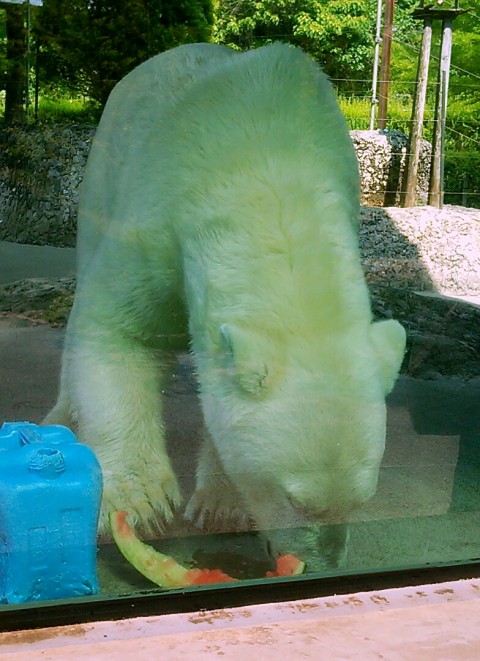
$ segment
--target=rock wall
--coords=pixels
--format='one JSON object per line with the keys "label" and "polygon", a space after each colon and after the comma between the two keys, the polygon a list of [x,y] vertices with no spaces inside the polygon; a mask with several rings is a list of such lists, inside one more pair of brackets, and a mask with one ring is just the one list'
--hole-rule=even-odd
{"label": "rock wall", "polygon": [[[400,204],[400,193],[403,189],[403,185],[406,160],[407,143],[408,139],[406,135],[400,131],[395,130],[362,131],[356,130],[350,133],[355,147],[359,164],[362,186],[362,204],[373,206],[379,206],[392,207]],[[416,195],[416,201],[418,205],[427,205],[430,166],[431,158],[431,144],[425,140],[421,140],[421,144]]]}
{"label": "rock wall", "polygon": [[[60,125],[45,127],[12,128],[0,130],[0,240],[41,245],[75,246],[78,191],[95,128],[81,125]],[[399,131],[352,131],[351,135],[358,156],[362,185],[362,204],[374,206],[392,206],[398,203],[404,169],[407,137]],[[430,145],[425,140],[423,146],[417,195],[419,204],[426,204],[430,155]]]}
{"label": "rock wall", "polygon": [[78,191],[95,128],[81,125],[15,128],[0,130],[0,239],[14,242],[64,247],[76,245],[76,219],[78,203]]}

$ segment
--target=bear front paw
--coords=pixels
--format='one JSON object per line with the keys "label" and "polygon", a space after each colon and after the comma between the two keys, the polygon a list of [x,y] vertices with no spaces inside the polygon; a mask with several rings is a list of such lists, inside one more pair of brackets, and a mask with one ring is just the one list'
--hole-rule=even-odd
{"label": "bear front paw", "polygon": [[206,532],[234,532],[242,530],[250,530],[253,525],[252,519],[246,511],[240,498],[233,498],[224,488],[220,491],[213,488],[206,487],[197,489],[190,499],[185,509],[184,518]]}
{"label": "bear front paw", "polygon": [[111,511],[127,511],[131,523],[141,536],[154,536],[164,532],[165,528],[172,520],[181,503],[181,497],[176,477],[170,467],[154,465],[148,469],[124,471],[110,475],[104,475],[105,482],[99,524],[99,535],[103,538],[111,538],[108,516]]}

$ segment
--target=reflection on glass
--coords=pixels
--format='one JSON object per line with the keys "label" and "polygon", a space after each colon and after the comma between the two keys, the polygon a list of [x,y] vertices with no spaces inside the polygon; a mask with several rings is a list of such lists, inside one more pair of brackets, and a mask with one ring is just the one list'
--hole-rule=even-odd
{"label": "reflection on glass", "polygon": [[[479,556],[480,540],[476,518],[479,510],[478,301],[466,298],[464,282],[456,290],[439,280],[422,238],[409,231],[415,224],[431,222],[428,207],[417,218],[395,209],[362,209],[359,247],[359,174],[353,145],[328,79],[303,52],[280,43],[243,54],[207,43],[168,51],[138,67],[113,90],[95,134],[82,182],[78,218],[76,282],[72,247],[25,245],[7,228],[0,244],[1,419],[67,426],[96,453],[103,473],[103,500],[99,519],[97,560],[100,596],[160,589],[130,565],[155,579],[174,570],[188,586],[221,580],[219,574],[189,573],[190,568],[218,569],[236,579],[269,579],[279,558],[290,554],[305,562],[308,576],[468,561]],[[24,540],[7,535],[8,511],[0,512],[0,569],[5,577],[10,554],[50,544],[49,529],[32,521]],[[63,552],[79,529],[80,508],[65,505],[65,515],[54,529]],[[44,499],[46,490],[38,475],[62,450],[42,450],[40,470],[28,469],[29,485]],[[9,470],[8,441],[0,449],[0,470]],[[111,522],[117,522],[117,536],[127,560],[112,542]],[[68,468],[68,460],[49,480],[50,497],[53,483]],[[13,508],[21,491],[10,483]],[[151,548],[136,543],[133,532]]]}

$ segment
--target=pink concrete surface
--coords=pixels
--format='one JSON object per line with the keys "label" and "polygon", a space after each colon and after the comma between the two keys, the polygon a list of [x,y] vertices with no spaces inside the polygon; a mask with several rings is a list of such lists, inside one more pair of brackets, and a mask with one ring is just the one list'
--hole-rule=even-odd
{"label": "pink concrete surface", "polygon": [[94,658],[102,661],[125,660],[153,660],[172,661],[189,659],[200,661],[210,659],[270,661],[309,659],[332,661],[342,660],[431,661],[478,661],[480,657],[480,578],[434,585],[369,592],[239,608],[150,617],[0,634],[0,653],[9,661],[41,661]]}

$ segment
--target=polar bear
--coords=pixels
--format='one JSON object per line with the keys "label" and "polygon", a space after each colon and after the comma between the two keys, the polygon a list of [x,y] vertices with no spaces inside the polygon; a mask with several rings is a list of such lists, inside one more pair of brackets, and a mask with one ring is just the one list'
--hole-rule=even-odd
{"label": "polar bear", "polygon": [[165,446],[161,393],[172,350],[190,346],[196,370],[206,435],[198,462],[196,491],[187,507],[187,516],[202,525],[241,507],[263,530],[280,520],[329,521],[360,506],[374,494],[385,443],[386,417],[385,395],[392,389],[404,354],[405,332],[395,320],[374,323],[358,249],[359,178],[355,154],[331,85],[318,66],[302,50],[280,43],[241,53],[215,44],[185,45],[154,57],[131,72],[112,91],[95,136],[82,185],[78,222],[78,284],[66,334],[59,399],[44,422],[75,425],[80,439],[94,449],[102,465],[105,483],[100,530],[107,530],[107,511],[125,509],[140,531],[170,520],[180,503],[179,489]]}

